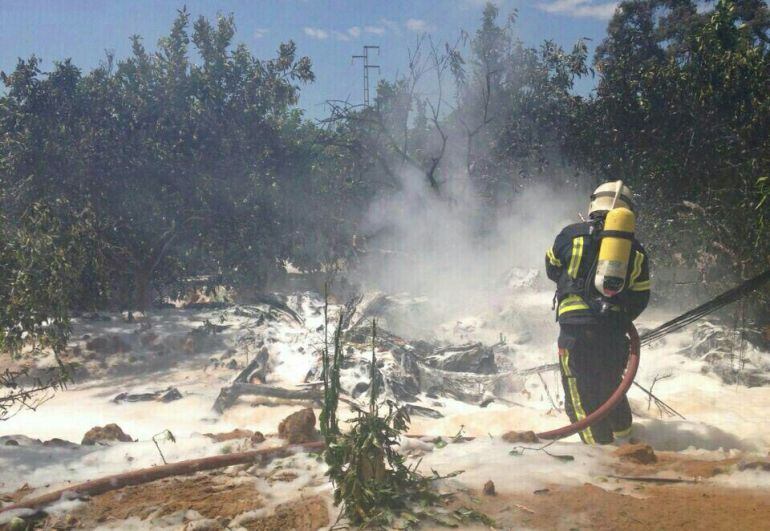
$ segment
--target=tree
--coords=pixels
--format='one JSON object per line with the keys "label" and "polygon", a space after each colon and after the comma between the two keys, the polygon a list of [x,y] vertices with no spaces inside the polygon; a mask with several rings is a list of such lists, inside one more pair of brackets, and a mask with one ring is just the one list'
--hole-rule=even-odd
{"label": "tree", "polygon": [[[94,235],[94,220],[92,211],[84,211],[63,218],[60,213],[68,210],[60,204],[49,206],[36,203],[23,213],[16,224],[0,218],[0,299],[0,350],[20,362],[19,369],[6,369],[0,376],[0,421],[22,408],[34,408],[50,396],[50,392],[66,385],[70,378],[70,368],[59,360],[70,336],[70,315],[73,304],[83,300],[85,286],[94,286],[88,279],[100,271],[100,251]],[[42,356],[51,353],[54,362],[45,369],[30,370],[22,358]]]}
{"label": "tree", "polygon": [[[346,145],[386,187],[399,187],[404,171],[413,171],[423,176],[429,188],[451,202],[451,181],[469,178],[482,198],[491,203],[512,199],[528,178],[559,180],[553,167],[561,165],[561,152],[568,134],[568,125],[581,100],[570,93],[576,77],[587,74],[587,47],[579,41],[570,53],[548,40],[538,49],[527,47],[514,33],[516,13],[509,15],[502,26],[498,23],[499,9],[489,2],[484,9],[480,26],[473,37],[463,30],[457,40],[439,47],[426,35],[420,36],[410,51],[406,73],[394,81],[380,81],[374,107],[365,109],[343,102],[332,102],[333,113],[329,123],[344,124]],[[447,79],[453,81],[454,92],[447,85]]]}
{"label": "tree", "polygon": [[585,166],[608,178],[623,178],[643,196],[642,225],[654,254],[663,263],[675,256],[717,280],[729,272],[749,273],[750,269],[765,267],[770,243],[764,235],[762,223],[767,211],[762,178],[770,173],[770,93],[766,90],[770,84],[769,11],[764,1],[719,0],[712,10],[699,13],[693,1],[648,0],[640,2],[624,2],[609,25],[607,38],[597,50],[596,69],[601,75],[597,94],[584,109],[572,129],[576,148],[572,154]]}
{"label": "tree", "polygon": [[564,167],[563,149],[567,142],[569,123],[582,101],[571,93],[576,78],[587,74],[587,49],[584,42],[578,41],[569,53],[548,39],[537,49],[526,46],[515,34],[516,12],[511,13],[501,27],[497,22],[499,10],[489,2],[484,9],[481,24],[470,44],[470,56],[455,60],[453,71],[458,91],[451,118],[457,122],[455,129],[464,140],[467,171],[483,197],[490,201],[512,199],[531,179],[556,186],[566,184],[560,169]]}
{"label": "tree", "polygon": [[[290,162],[290,145],[300,117],[292,110],[298,99],[299,84],[314,80],[309,58],[298,58],[294,43],[281,44],[276,58],[262,61],[252,56],[244,46],[231,46],[235,30],[233,17],[219,17],[215,25],[201,17],[195,23],[190,37],[188,11],[181,10],[168,36],[160,40],[157,53],[147,52],[138,36],[132,37],[132,56],[117,62],[109,55],[104,64],[85,76],[68,61],[56,64],[52,73],[43,76],[36,58],[20,62],[15,72],[2,78],[9,89],[0,106],[0,123],[5,134],[0,141],[0,178],[4,188],[17,191],[3,197],[5,211],[17,216],[35,202],[54,204],[55,198],[65,198],[68,209],[92,209],[97,220],[96,232],[105,249],[107,289],[104,293],[120,303],[144,310],[151,301],[152,286],[160,289],[189,274],[210,274],[230,282],[247,281],[260,288],[270,272],[289,258],[292,246],[281,204],[288,200],[283,184],[305,170]],[[189,60],[191,40],[202,60],[199,65]]]}

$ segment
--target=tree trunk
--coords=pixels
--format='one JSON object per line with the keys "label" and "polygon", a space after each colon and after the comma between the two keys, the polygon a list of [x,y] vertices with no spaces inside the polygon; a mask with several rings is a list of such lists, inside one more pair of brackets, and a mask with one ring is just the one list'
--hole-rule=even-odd
{"label": "tree trunk", "polygon": [[151,301],[149,300],[150,286],[154,272],[164,257],[169,247],[177,235],[175,226],[172,226],[160,239],[154,249],[143,258],[141,257],[134,262],[138,264],[134,274],[135,292],[134,301],[134,307],[138,310],[144,312],[149,306]]}
{"label": "tree trunk", "polygon": [[145,312],[149,306],[151,301],[149,299],[150,284],[152,276],[152,271],[147,271],[146,267],[140,267],[134,274],[134,286],[133,309],[141,312]]}

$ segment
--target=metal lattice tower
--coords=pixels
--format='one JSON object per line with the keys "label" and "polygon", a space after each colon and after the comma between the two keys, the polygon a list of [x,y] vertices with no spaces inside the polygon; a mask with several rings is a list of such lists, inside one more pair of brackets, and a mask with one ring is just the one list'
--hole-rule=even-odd
{"label": "metal lattice tower", "polygon": [[379,55],[380,46],[365,45],[363,48],[363,55],[353,55],[351,60],[359,59],[363,59],[364,98],[364,104],[366,107],[370,106],[369,76],[369,70],[376,68],[379,74],[380,69],[380,65],[373,65],[369,64],[369,50],[377,50],[378,57]]}

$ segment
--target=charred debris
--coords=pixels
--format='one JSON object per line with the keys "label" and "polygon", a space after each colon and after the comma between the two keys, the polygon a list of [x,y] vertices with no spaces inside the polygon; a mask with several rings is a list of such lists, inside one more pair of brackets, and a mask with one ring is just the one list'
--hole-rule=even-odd
{"label": "charred debris", "polygon": [[[364,305],[362,296],[353,297],[340,310],[341,314],[336,326],[342,327],[341,339],[344,353],[341,365],[343,401],[355,404],[369,395],[372,378],[376,378],[383,397],[404,405],[411,415],[440,418],[444,415],[438,410],[444,400],[450,399],[485,407],[494,401],[509,403],[503,396],[516,389],[516,372],[512,369],[508,356],[510,351],[504,339],[493,345],[485,345],[479,342],[454,345],[440,342],[403,337],[382,327],[384,310],[395,303],[388,295],[378,295]],[[262,348],[230,385],[222,389],[214,405],[214,410],[220,413],[231,407],[242,397],[261,397],[280,402],[290,401],[321,403],[323,399],[321,350],[317,354],[317,362],[305,377],[303,383],[292,388],[266,384],[270,363],[268,349]],[[380,327],[372,345],[371,321],[377,318]],[[378,354],[374,369],[371,360],[372,346]]]}

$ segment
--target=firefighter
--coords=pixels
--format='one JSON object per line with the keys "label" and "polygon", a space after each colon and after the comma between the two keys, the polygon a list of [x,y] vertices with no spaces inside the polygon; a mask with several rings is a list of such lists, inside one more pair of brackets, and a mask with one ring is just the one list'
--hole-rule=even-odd
{"label": "firefighter", "polygon": [[[633,235],[634,206],[631,190],[620,181],[604,183],[592,194],[589,209],[589,220],[565,227],[546,254],[546,275],[557,284],[554,306],[560,328],[558,343],[562,381],[565,394],[565,408],[572,423],[580,420],[601,406],[619,386],[628,357],[628,340],[625,333],[629,323],[637,318],[647,306],[650,294],[649,260],[643,247]],[[625,396],[605,419],[580,432],[581,441],[588,444],[605,444],[629,439],[632,425],[632,412]],[[625,278],[618,278],[614,290],[600,292],[597,287],[606,277],[595,283],[597,269],[606,272],[600,263],[599,250],[604,238],[626,239]],[[604,229],[610,210],[615,220],[615,213],[623,213],[631,219],[630,231]]]}

